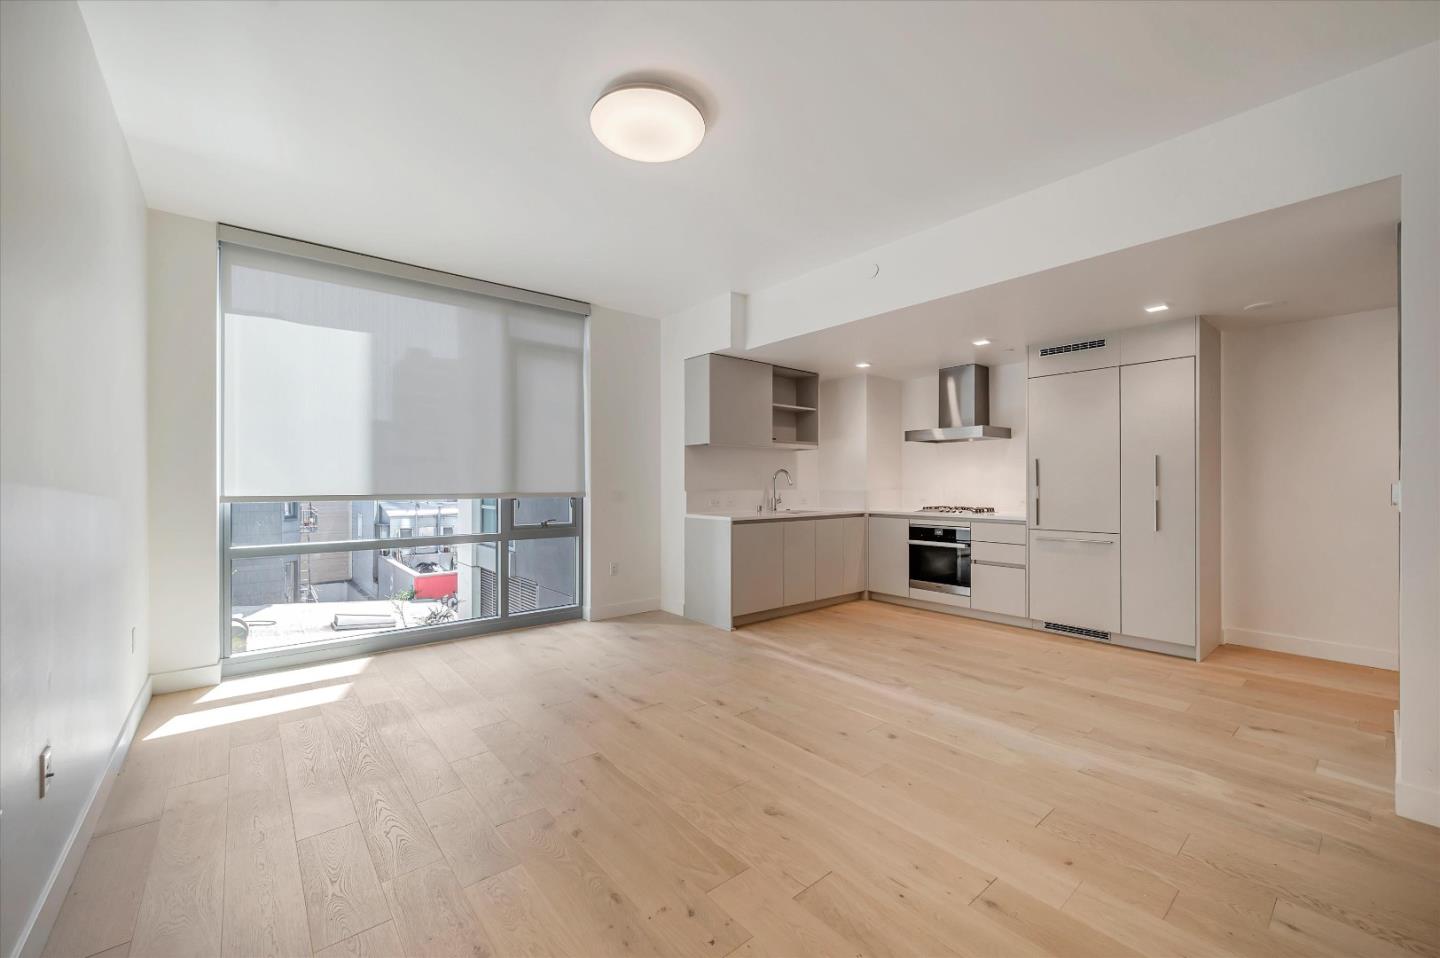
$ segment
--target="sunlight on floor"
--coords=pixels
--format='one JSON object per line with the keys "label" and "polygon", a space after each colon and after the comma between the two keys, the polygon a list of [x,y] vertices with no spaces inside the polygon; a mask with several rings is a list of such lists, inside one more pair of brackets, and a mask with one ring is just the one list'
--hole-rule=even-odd
{"label": "sunlight on floor", "polygon": [[312,666],[225,680],[197,699],[198,704],[242,697],[292,687],[316,684],[334,679],[358,676],[369,666],[373,658],[367,656]]}
{"label": "sunlight on floor", "polygon": [[179,715],[168,720],[157,729],[145,737],[146,741],[182,734],[339,701],[348,695],[352,683],[342,682],[333,685]]}

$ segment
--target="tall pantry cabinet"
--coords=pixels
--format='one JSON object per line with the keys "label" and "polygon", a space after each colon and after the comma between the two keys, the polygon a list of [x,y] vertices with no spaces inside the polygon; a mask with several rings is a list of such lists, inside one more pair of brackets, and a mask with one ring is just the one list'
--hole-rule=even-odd
{"label": "tall pantry cabinet", "polygon": [[1030,347],[1028,397],[1030,616],[1049,630],[1201,659],[1219,642],[1219,334],[1201,319],[1185,319],[1104,335]]}

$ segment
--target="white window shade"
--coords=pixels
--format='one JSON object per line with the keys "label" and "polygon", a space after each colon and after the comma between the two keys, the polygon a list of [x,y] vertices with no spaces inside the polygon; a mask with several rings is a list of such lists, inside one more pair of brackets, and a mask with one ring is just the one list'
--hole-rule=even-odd
{"label": "white window shade", "polygon": [[[583,384],[584,318],[573,309],[557,309],[286,253],[223,242],[220,251],[223,370],[222,494],[228,499],[442,495],[449,496],[579,494],[584,487]],[[393,272],[422,270],[381,262]]]}

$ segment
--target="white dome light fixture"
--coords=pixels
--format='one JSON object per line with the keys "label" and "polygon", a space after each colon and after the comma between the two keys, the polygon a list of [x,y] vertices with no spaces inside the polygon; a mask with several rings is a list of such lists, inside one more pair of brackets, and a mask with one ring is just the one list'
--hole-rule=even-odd
{"label": "white dome light fixture", "polygon": [[697,106],[687,98],[674,90],[654,84],[630,84],[608,91],[591,107],[590,122],[592,131],[601,144],[618,155],[638,162],[659,163],[677,160],[693,152],[700,144],[706,132],[705,120]]}

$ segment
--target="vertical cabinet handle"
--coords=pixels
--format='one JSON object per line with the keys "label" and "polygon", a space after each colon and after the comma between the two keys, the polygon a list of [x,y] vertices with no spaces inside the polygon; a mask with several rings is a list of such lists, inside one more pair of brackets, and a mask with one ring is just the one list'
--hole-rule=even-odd
{"label": "vertical cabinet handle", "polygon": [[1040,526],[1040,460],[1036,457],[1033,462],[1034,474],[1034,482],[1036,491],[1034,500],[1035,522],[1036,527]]}
{"label": "vertical cabinet handle", "polygon": [[1160,531],[1161,525],[1160,511],[1161,507],[1160,502],[1161,491],[1160,466],[1160,458],[1159,454],[1155,454],[1154,459],[1154,531]]}

